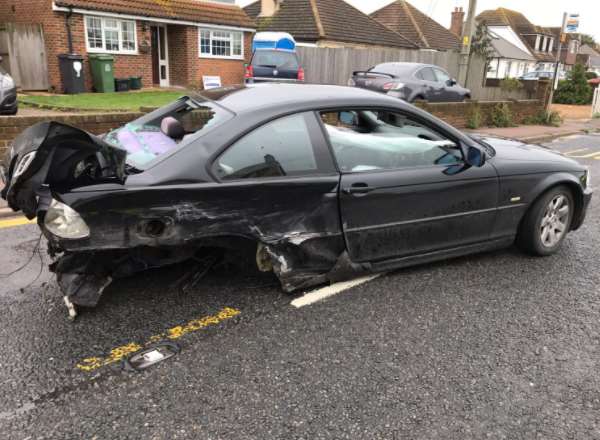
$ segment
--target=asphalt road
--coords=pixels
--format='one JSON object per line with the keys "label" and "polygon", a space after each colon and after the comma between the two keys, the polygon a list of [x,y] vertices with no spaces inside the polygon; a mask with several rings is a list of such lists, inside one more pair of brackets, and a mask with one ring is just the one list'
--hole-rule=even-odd
{"label": "asphalt road", "polygon": [[[0,272],[6,274],[32,259],[27,267],[13,276],[0,276],[0,438],[5,439],[391,439],[600,439],[600,269],[600,208],[594,202],[585,226],[569,236],[559,254],[543,259],[525,256],[514,249],[462,258],[391,273],[299,310],[289,304],[294,298],[280,292],[272,278],[249,276],[221,268],[186,290],[178,282],[190,267],[183,266],[151,272],[112,284],[97,308],[84,311],[75,322],[68,321],[65,308],[50,276],[39,262],[49,257],[34,252],[39,237],[35,225],[0,228]],[[157,339],[172,339],[182,346],[181,353],[140,373],[122,371],[119,357]],[[552,147],[569,153],[591,167],[593,182],[600,178],[600,136],[581,136],[553,142]]]}

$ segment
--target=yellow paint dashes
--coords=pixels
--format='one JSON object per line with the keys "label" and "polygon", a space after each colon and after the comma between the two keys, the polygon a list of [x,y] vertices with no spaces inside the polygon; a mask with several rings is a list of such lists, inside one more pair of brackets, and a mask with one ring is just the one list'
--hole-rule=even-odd
{"label": "yellow paint dashes", "polygon": [[[600,160],[600,152],[597,151],[592,153],[586,153],[590,150],[588,148],[584,148],[582,149],[574,150],[563,153],[567,156],[573,158],[588,158],[592,158],[598,160]],[[587,154],[579,154],[581,153],[585,153]]]}
{"label": "yellow paint dashes", "polygon": [[240,314],[239,310],[229,307],[225,307],[215,315],[200,318],[192,320],[185,324],[171,328],[160,334],[151,336],[145,344],[131,343],[112,349],[107,357],[92,357],[84,359],[82,362],[76,365],[78,369],[88,372],[92,371],[119,361],[125,357],[142,349],[146,346],[159,342],[165,339],[173,340],[178,339],[187,334],[217,324]]}
{"label": "yellow paint dashes", "polygon": [[35,224],[37,220],[28,220],[27,218],[23,217],[17,217],[15,218],[10,218],[5,220],[1,220],[0,223],[0,229],[4,228],[8,228],[18,226],[30,224]]}

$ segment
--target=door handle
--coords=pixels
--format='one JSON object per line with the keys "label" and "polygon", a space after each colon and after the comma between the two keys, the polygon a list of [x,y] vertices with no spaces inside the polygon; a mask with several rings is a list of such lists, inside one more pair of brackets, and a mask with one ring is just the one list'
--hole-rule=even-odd
{"label": "door handle", "polygon": [[348,187],[344,188],[343,191],[346,194],[352,195],[355,194],[366,194],[376,189],[375,187],[371,187],[369,186],[365,183],[356,183]]}

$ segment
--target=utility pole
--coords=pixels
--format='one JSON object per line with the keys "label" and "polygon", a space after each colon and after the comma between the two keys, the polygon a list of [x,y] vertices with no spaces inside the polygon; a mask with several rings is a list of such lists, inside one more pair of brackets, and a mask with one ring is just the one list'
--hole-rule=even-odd
{"label": "utility pole", "polygon": [[469,0],[469,5],[467,19],[463,34],[462,47],[459,65],[459,73],[458,82],[465,88],[469,69],[472,39],[475,29],[475,17],[477,5],[477,0]]}
{"label": "utility pole", "polygon": [[568,13],[564,12],[562,26],[559,33],[559,38],[554,71],[554,76],[552,81],[551,88],[548,101],[546,105],[546,111],[550,113],[555,90],[558,84],[560,63],[560,58],[562,51],[563,38],[565,38],[565,34],[567,25]]}

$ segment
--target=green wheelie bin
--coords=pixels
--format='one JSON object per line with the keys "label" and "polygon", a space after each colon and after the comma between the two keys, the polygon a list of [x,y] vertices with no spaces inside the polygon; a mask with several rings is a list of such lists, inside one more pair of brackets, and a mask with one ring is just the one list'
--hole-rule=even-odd
{"label": "green wheelie bin", "polygon": [[92,75],[94,88],[96,92],[102,93],[115,92],[114,65],[114,58],[112,55],[104,54],[90,54],[89,57],[90,67]]}

